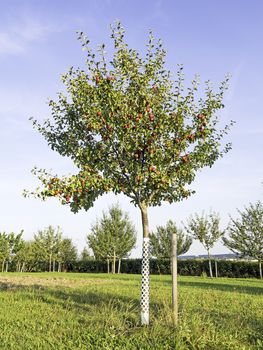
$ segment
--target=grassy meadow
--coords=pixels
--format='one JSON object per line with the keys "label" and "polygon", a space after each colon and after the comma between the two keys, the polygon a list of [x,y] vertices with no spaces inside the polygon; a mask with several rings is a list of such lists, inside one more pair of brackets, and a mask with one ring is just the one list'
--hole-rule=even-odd
{"label": "grassy meadow", "polygon": [[73,349],[97,350],[150,349],[203,350],[216,349],[243,350],[263,349],[263,282],[255,279],[213,279],[198,277],[179,277],[179,303],[180,323],[176,331],[172,326],[172,320],[170,310],[171,276],[151,276],[151,324],[148,328],[140,327],[139,321],[140,309],[140,275],[124,275],[53,273],[2,273],[0,277],[0,349],[48,350]]}

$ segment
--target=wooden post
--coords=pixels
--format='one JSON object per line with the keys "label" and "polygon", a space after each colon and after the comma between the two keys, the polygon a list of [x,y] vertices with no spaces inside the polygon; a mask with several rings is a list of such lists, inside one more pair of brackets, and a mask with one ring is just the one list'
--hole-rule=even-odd
{"label": "wooden post", "polygon": [[172,252],[171,250],[172,269],[171,274],[172,272],[172,304],[173,320],[174,326],[177,326],[178,322],[178,297],[177,278],[177,236],[176,234],[172,234]]}

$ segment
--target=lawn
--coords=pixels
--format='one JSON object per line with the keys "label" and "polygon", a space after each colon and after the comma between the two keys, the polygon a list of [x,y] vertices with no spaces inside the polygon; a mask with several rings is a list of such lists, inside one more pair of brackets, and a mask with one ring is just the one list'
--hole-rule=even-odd
{"label": "lawn", "polygon": [[0,275],[0,349],[23,349],[27,350],[70,349],[100,350],[149,349],[203,350],[216,349],[243,350],[263,349],[263,282],[255,279],[213,279],[197,277],[179,277],[179,301],[180,323],[176,331],[172,326],[170,309],[171,281],[170,276],[151,276],[151,325],[147,328],[140,327],[139,321],[140,275],[77,274],[69,273],[27,273],[21,274],[9,273]]}

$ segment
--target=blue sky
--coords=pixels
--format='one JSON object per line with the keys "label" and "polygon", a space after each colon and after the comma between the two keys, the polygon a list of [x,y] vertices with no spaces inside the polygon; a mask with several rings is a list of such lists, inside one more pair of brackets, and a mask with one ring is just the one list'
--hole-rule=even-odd
{"label": "blue sky", "polygon": [[[34,232],[50,224],[62,226],[65,236],[71,237],[81,250],[85,244],[85,237],[96,217],[118,200],[120,204],[130,215],[138,230],[138,241],[134,256],[139,256],[141,249],[140,212],[129,203],[129,199],[122,196],[116,197],[110,194],[99,199],[90,211],[73,214],[53,198],[43,203],[33,199],[24,199],[21,194],[24,188],[34,188],[37,184],[30,171],[34,165],[66,174],[72,170],[71,162],[51,151],[41,136],[32,127],[28,119],[33,116],[40,120],[48,116],[50,112],[46,102],[48,97],[53,97],[63,88],[59,77],[70,66],[82,66],[84,56],[74,33],[80,28],[91,40],[93,47],[103,42],[109,43],[109,25],[119,18],[125,27],[128,44],[143,53],[149,28],[153,30],[156,37],[162,38],[167,52],[167,66],[175,72],[177,63],[183,63],[188,80],[196,73],[200,74],[202,81],[209,79],[216,84],[228,73],[232,74],[229,91],[225,99],[226,108],[220,115],[223,124],[233,119],[236,123],[227,139],[233,142],[233,149],[226,157],[218,161],[212,169],[206,169],[199,173],[193,187],[197,193],[193,197],[183,202],[150,209],[150,228],[165,224],[168,219],[173,219],[179,224],[192,213],[213,210],[220,212],[223,229],[228,222],[229,214],[236,216],[236,208],[242,208],[250,202],[263,199],[263,129],[262,112],[263,90],[262,86],[263,68],[263,26],[262,22],[263,4],[261,0],[247,1],[237,0],[227,1],[191,0],[179,1],[143,0],[59,1],[47,1],[0,0],[0,157],[1,166],[0,177],[0,230],[13,231],[25,230],[25,238],[31,238]],[[201,254],[205,252],[199,243],[195,242],[188,254]],[[221,244],[217,244],[212,252],[219,253],[228,251]]]}

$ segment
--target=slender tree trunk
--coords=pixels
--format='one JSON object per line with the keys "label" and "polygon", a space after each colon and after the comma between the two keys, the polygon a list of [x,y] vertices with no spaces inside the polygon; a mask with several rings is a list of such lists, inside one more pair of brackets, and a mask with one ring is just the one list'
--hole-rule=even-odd
{"label": "slender tree trunk", "polygon": [[142,261],[142,269],[141,292],[141,325],[149,325],[149,290],[150,286],[149,271],[149,231],[148,218],[147,207],[144,203],[140,205],[143,233]]}
{"label": "slender tree trunk", "polygon": [[7,259],[5,272],[8,272],[9,262]]}
{"label": "slender tree trunk", "polygon": [[52,256],[50,253],[49,258],[49,272],[53,271],[52,270]]}
{"label": "slender tree trunk", "polygon": [[21,268],[21,272],[25,271],[24,270],[25,264],[23,261]]}
{"label": "slender tree trunk", "polygon": [[2,274],[4,272],[5,260],[5,258],[2,263]]}
{"label": "slender tree trunk", "polygon": [[53,272],[55,272],[55,266],[56,264],[55,259],[53,259]]}
{"label": "slender tree trunk", "polygon": [[121,260],[121,258],[119,258],[118,263],[118,274],[120,274]]}
{"label": "slender tree trunk", "polygon": [[58,272],[61,272],[61,262],[59,262],[58,265]]}
{"label": "slender tree trunk", "polygon": [[208,249],[208,255],[209,263],[209,267],[210,277],[213,278],[212,268],[211,259],[210,252]]}
{"label": "slender tree trunk", "polygon": [[178,322],[178,297],[177,278],[177,236],[176,234],[172,234],[172,249],[171,253],[172,273],[172,302],[173,320],[174,326],[177,326]]}
{"label": "slender tree trunk", "polygon": [[259,269],[260,279],[262,279],[262,262],[263,261],[259,260]]}
{"label": "slender tree trunk", "polygon": [[112,273],[115,274],[115,270],[116,260],[116,254],[114,249],[113,256],[112,269]]}
{"label": "slender tree trunk", "polygon": [[216,259],[215,261],[215,276],[217,279],[218,275],[218,264]]}

